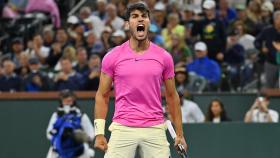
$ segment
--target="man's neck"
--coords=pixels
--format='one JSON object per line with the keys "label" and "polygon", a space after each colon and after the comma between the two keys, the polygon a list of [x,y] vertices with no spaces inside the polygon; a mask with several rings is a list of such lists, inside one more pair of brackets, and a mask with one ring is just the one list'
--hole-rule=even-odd
{"label": "man's neck", "polygon": [[147,39],[141,41],[137,40],[132,37],[131,37],[129,41],[129,45],[131,49],[135,51],[136,53],[140,53],[140,55],[143,51],[147,50],[150,44],[150,41]]}

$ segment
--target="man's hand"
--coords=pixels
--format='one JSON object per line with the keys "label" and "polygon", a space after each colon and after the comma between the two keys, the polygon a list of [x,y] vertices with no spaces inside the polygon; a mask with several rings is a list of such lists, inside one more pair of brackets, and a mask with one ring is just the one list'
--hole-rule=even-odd
{"label": "man's hand", "polygon": [[174,145],[177,151],[180,152],[180,149],[178,148],[178,144],[182,144],[185,150],[186,153],[188,146],[186,142],[184,137],[182,136],[178,136],[175,138],[175,142]]}
{"label": "man's hand", "polygon": [[108,147],[107,142],[107,141],[104,135],[97,135],[95,141],[94,148],[96,148],[105,152],[106,152]]}
{"label": "man's hand", "polygon": [[273,41],[272,43],[274,47],[277,51],[280,51],[280,42]]}
{"label": "man's hand", "polygon": [[222,52],[218,52],[220,53],[217,53],[216,58],[217,60],[222,61],[223,61],[224,57],[224,54]]}

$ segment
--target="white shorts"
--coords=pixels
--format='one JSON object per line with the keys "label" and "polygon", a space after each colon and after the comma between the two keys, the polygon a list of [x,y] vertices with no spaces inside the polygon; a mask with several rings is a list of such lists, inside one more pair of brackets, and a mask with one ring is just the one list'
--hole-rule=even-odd
{"label": "white shorts", "polygon": [[169,144],[166,137],[166,132],[165,132],[167,128],[165,123],[158,125],[150,127],[144,128],[128,127],[114,122],[110,125],[109,129],[111,132],[111,136],[108,145],[108,149],[105,154],[104,158],[135,158],[136,148],[139,152],[142,158],[170,158],[170,153]]}

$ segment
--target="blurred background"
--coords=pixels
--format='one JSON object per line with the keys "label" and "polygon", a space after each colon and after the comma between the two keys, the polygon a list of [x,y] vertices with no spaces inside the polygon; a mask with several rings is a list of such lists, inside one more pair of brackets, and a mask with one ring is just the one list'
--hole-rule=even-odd
{"label": "blurred background", "polygon": [[[280,76],[280,0],[145,0],[151,12],[149,34],[150,40],[168,51],[174,59],[176,88],[180,95],[185,135],[189,146],[189,154],[191,158],[256,157],[280,158],[279,146],[280,130],[279,120],[280,104],[279,92]],[[50,117],[60,104],[58,91],[69,89],[75,91],[80,109],[93,119],[94,96],[99,84],[100,71],[102,58],[114,47],[121,44],[130,38],[129,30],[125,26],[125,11],[128,4],[139,0],[0,0],[0,113],[1,133],[0,158],[46,157],[51,142],[46,137],[46,130]],[[114,107],[114,96],[112,87],[110,110],[106,127],[110,122]],[[164,87],[162,87],[164,110],[168,113],[164,100]],[[178,157],[174,150],[171,145],[172,157]],[[102,157],[102,153],[95,151],[95,157]],[[106,133],[108,138],[111,133]]]}

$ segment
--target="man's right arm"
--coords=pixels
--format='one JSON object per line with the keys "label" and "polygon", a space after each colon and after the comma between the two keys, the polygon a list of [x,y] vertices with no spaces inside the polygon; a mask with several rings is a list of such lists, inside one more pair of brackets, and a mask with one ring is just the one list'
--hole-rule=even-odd
{"label": "man's right arm", "polygon": [[[105,120],[107,115],[108,109],[109,98],[109,94],[111,89],[112,83],[112,77],[102,72],[100,77],[100,81],[98,91],[97,91],[95,99],[96,99],[94,112],[95,120]],[[105,136],[104,138],[104,134],[99,134],[99,131],[95,131],[96,134],[95,147],[103,151],[106,151],[107,149],[107,142]],[[95,127],[96,129],[96,125],[95,123]],[[105,129],[100,129],[103,130]]]}

